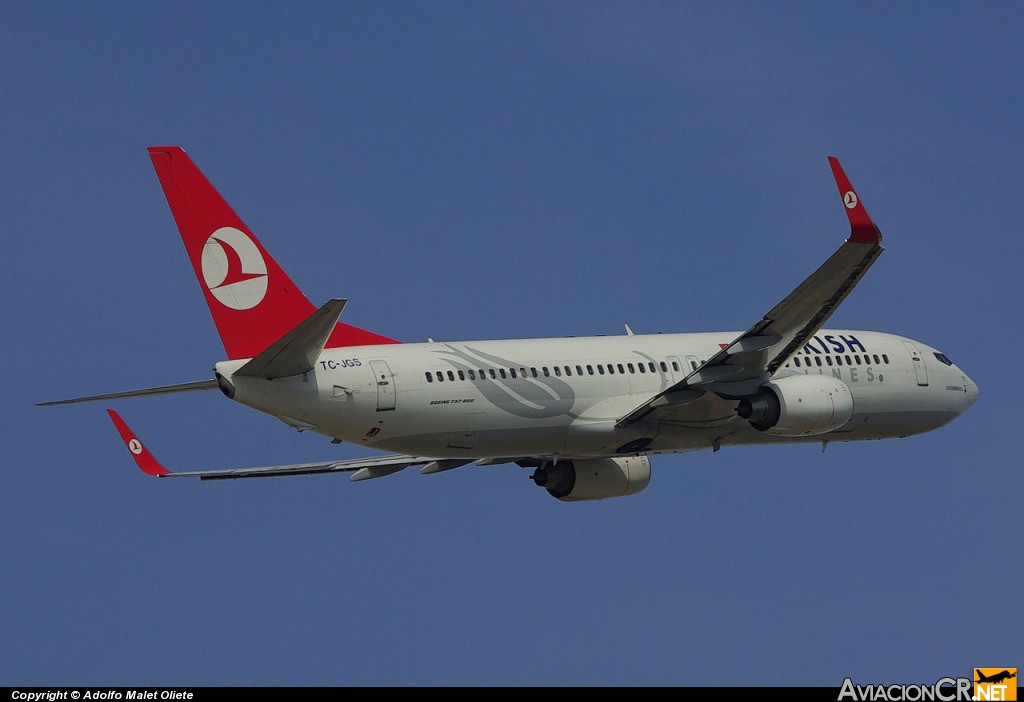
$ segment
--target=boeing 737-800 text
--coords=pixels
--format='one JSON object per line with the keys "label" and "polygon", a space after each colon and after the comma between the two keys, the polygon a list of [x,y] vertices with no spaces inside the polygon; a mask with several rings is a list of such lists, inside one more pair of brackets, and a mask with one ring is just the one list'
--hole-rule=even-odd
{"label": "boeing 737-800 text", "polygon": [[922,342],[891,334],[822,327],[882,252],[881,235],[836,159],[829,160],[852,230],[849,237],[828,260],[746,331],[453,342],[403,343],[338,321],[346,301],[334,298],[317,309],[301,292],[180,147],[150,147],[151,158],[228,357],[214,366],[214,379],[42,404],[63,404],[219,388],[227,397],[278,418],[292,428],[395,453],[351,460],[193,472],[171,472],[162,465],[115,411],[107,411],[141,471],[156,476],[219,479],[349,472],[352,481],[380,477],[417,465],[427,475],[463,466],[511,463],[532,469],[533,481],[564,502],[633,495],[649,485],[651,455],[748,444],[848,441],[910,436],[941,427],[972,406],[979,388],[946,355]]}

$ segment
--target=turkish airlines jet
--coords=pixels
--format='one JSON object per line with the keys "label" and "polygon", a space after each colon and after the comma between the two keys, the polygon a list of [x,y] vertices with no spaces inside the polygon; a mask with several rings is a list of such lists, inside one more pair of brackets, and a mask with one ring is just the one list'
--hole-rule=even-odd
{"label": "turkish airlines jet", "polygon": [[561,501],[593,500],[635,494],[649,485],[651,455],[752,444],[847,441],[909,436],[942,427],[974,404],[979,388],[946,355],[924,343],[889,333],[821,328],[882,252],[881,235],[836,159],[829,160],[850,223],[851,235],[828,260],[746,331],[641,335],[595,337],[404,343],[338,321],[347,301],[335,298],[315,308],[179,146],[150,147],[149,153],[225,348],[227,359],[215,364],[214,379],[42,404],[62,404],[218,388],[229,398],[276,417],[293,428],[396,453],[352,460],[194,472],[172,472],[164,468],[115,411],[107,411],[140,469],[153,476],[221,479],[347,472],[354,481],[385,476],[415,465],[428,475],[463,466],[511,463],[533,469],[532,480]]}

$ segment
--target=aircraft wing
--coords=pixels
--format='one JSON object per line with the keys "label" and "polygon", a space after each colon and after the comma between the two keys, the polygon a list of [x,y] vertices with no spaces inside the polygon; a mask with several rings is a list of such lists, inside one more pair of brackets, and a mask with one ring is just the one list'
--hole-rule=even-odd
{"label": "aircraft wing", "polygon": [[423,465],[422,473],[434,473],[464,465],[472,461],[467,460],[405,455],[392,455],[326,462],[202,471],[172,472],[163,466],[128,426],[116,411],[108,409],[108,413],[122,439],[139,468],[146,474],[158,477],[197,477],[203,480],[214,480],[301,475],[341,472],[351,472],[350,480],[357,481],[386,476],[412,466]]}
{"label": "aircraft wing", "polygon": [[829,156],[829,162],[847,213],[851,228],[851,235],[830,258],[754,325],[678,383],[655,396],[620,419],[617,425],[624,426],[639,420],[677,422],[723,421],[732,415],[732,404],[726,401],[753,393],[764,382],[818,331],[860,280],[882,251],[881,236],[836,158]]}

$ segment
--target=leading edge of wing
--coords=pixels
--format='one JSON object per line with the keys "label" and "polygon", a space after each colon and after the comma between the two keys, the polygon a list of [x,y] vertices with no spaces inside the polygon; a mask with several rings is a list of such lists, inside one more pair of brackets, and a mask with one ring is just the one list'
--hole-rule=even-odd
{"label": "leading edge of wing", "polygon": [[724,397],[737,397],[751,393],[781,366],[821,328],[882,252],[880,233],[836,158],[829,157],[829,163],[843,202],[851,230],[850,235],[833,255],[754,325],[678,383],[653,397],[620,419],[617,425],[624,426],[648,416],[657,410],[677,415],[679,403],[672,398],[681,398],[683,404],[694,399],[685,390],[712,391]]}
{"label": "leading edge of wing", "polygon": [[164,467],[114,409],[107,409],[108,414],[139,469],[148,475],[159,477],[197,477],[203,480],[208,480],[305,475],[339,472],[349,472],[353,481],[385,476],[411,466],[438,463],[445,469],[453,466],[448,462],[432,457],[404,455],[389,455],[348,460],[288,465],[269,466],[201,471],[173,472]]}

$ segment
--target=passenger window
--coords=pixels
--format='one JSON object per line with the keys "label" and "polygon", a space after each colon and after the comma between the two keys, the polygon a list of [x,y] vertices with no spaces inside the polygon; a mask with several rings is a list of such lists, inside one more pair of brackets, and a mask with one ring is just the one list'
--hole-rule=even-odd
{"label": "passenger window", "polygon": [[815,361],[816,365],[820,367],[821,366],[823,365],[820,356],[816,356],[818,357],[815,357]]}
{"label": "passenger window", "polygon": [[531,375],[534,379],[538,377],[538,372],[536,367],[531,367],[530,372],[531,370]]}
{"label": "passenger window", "polygon": [[672,361],[672,366],[674,371],[678,371],[677,372],[681,370],[678,362],[676,361]]}
{"label": "passenger window", "polygon": [[562,375],[560,367],[556,366],[554,366],[554,370],[555,376],[560,377]]}
{"label": "passenger window", "polygon": [[873,357],[874,359],[874,363],[877,365],[881,363],[879,356],[876,353]]}
{"label": "passenger window", "polygon": [[826,363],[830,366],[834,365],[833,364],[833,360],[831,355],[827,355],[829,356],[826,356]]}
{"label": "passenger window", "polygon": [[648,366],[651,373],[655,373],[657,372],[657,368],[654,362],[649,362]]}
{"label": "passenger window", "polygon": [[637,365],[637,369],[638,369],[640,373],[646,373],[646,369],[644,364],[642,363],[638,363]]}
{"label": "passenger window", "polygon": [[474,380],[476,379],[475,372],[473,369],[471,369],[467,371],[470,380]]}
{"label": "passenger window", "polygon": [[692,370],[697,370],[698,366],[696,362],[697,361],[690,361],[691,369]]}
{"label": "passenger window", "polygon": [[889,364],[889,359],[887,355],[888,354],[882,354],[882,358],[883,364]]}
{"label": "passenger window", "polygon": [[618,371],[620,374],[624,374],[625,372],[623,364],[619,363],[617,366]]}
{"label": "passenger window", "polygon": [[466,378],[464,372],[460,369],[457,373],[460,380],[464,381]]}
{"label": "passenger window", "polygon": [[426,372],[425,376],[428,383],[433,382],[433,377],[431,373],[430,372]]}
{"label": "passenger window", "polygon": [[544,377],[550,377],[550,375],[548,367],[542,367],[542,372]]}
{"label": "passenger window", "polygon": [[454,381],[455,377],[453,371],[447,371],[447,376],[450,381]]}
{"label": "passenger window", "polygon": [[503,368],[499,369],[498,370],[501,378],[504,379],[507,377],[506,370]]}
{"label": "passenger window", "polygon": [[604,375],[605,371],[604,366],[603,366],[599,364],[597,367],[598,372],[600,375]]}
{"label": "passenger window", "polygon": [[660,364],[661,371],[664,373],[667,373],[668,369],[667,365],[665,361],[661,361]]}
{"label": "passenger window", "polygon": [[796,367],[800,367],[801,366],[801,362],[799,357],[793,358],[793,362]]}
{"label": "passenger window", "polygon": [[845,358],[847,366],[848,365],[852,365],[851,357],[850,355],[846,355]]}
{"label": "passenger window", "polygon": [[439,382],[443,382],[444,378],[443,373],[439,371],[436,372],[436,377],[438,381]]}
{"label": "passenger window", "polygon": [[861,358],[859,354],[855,354],[854,359],[856,363],[856,365],[861,365]]}
{"label": "passenger window", "polygon": [[487,370],[489,370],[489,374],[491,378],[491,379],[495,379],[498,377],[494,368],[491,368]]}
{"label": "passenger window", "polygon": [[843,357],[841,356],[837,356],[836,359],[836,364],[840,366],[844,365],[843,364]]}
{"label": "passenger window", "polygon": [[567,376],[571,376],[572,374],[571,368],[570,366],[566,366],[564,367],[565,375]]}
{"label": "passenger window", "polygon": [[577,364],[576,369],[576,374],[582,376],[583,374],[583,370],[581,366]]}
{"label": "passenger window", "polygon": [[527,371],[524,367],[520,367],[519,371],[522,378],[526,378],[527,376]]}
{"label": "passenger window", "polygon": [[594,375],[594,370],[593,366],[588,364],[587,367],[586,365],[588,375]]}
{"label": "passenger window", "polygon": [[609,375],[614,375],[615,372],[613,364],[607,364],[607,367]]}
{"label": "passenger window", "polygon": [[516,370],[515,368],[511,368],[510,371],[509,371],[512,378],[516,378],[517,377]]}

